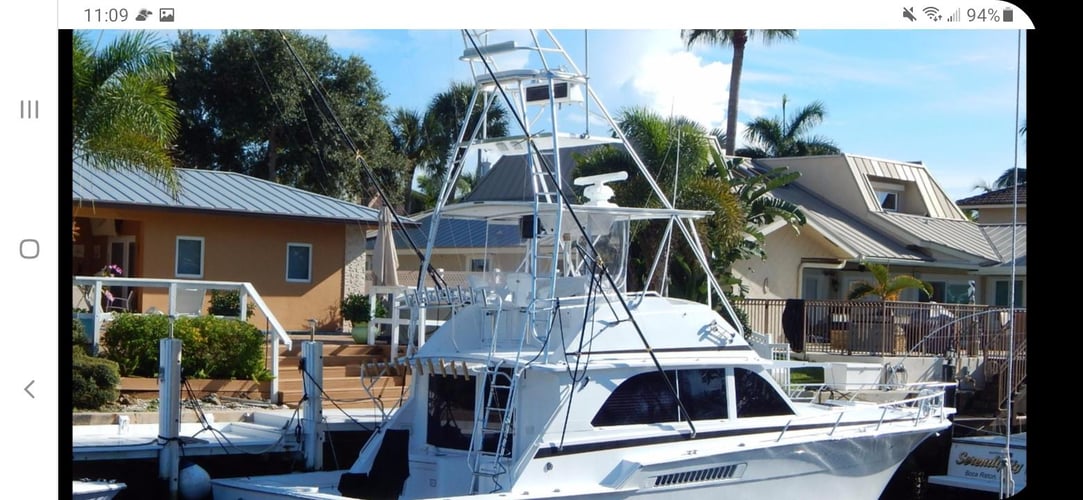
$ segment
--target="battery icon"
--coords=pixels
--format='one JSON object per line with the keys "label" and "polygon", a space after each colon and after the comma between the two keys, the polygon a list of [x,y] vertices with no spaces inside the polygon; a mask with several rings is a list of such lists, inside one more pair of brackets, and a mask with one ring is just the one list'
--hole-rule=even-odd
{"label": "battery icon", "polygon": [[1008,7],[1003,10],[1003,13],[1002,18],[1004,22],[1012,22],[1013,20],[1013,12],[1012,8]]}

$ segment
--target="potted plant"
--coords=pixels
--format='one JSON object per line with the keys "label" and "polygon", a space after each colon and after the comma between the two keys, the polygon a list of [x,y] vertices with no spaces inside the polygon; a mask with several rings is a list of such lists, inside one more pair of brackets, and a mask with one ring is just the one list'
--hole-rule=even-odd
{"label": "potted plant", "polygon": [[[888,308],[885,303],[884,307],[864,310],[867,314],[852,314],[848,336],[849,351],[856,350],[874,352],[904,352],[908,349],[905,333],[900,325],[896,324],[892,309]],[[866,261],[863,266],[872,274],[874,280],[870,282],[864,281],[857,284],[847,296],[851,301],[873,296],[883,302],[896,301],[904,290],[917,289],[932,297],[933,289],[930,284],[911,275],[891,275],[886,265]]]}
{"label": "potted plant", "polygon": [[367,344],[368,336],[368,323],[371,318],[371,314],[369,296],[357,293],[350,293],[342,300],[341,309],[342,318],[351,322],[352,326],[351,334],[356,342],[360,344]]}
{"label": "potted plant", "polygon": [[932,296],[934,290],[930,284],[910,275],[900,275],[890,276],[887,266],[881,264],[868,262],[862,264],[874,276],[874,282],[870,283],[864,281],[857,283],[848,295],[848,300],[857,300],[869,296],[874,296],[886,301],[896,301],[903,290],[914,288],[921,290],[928,296]]}

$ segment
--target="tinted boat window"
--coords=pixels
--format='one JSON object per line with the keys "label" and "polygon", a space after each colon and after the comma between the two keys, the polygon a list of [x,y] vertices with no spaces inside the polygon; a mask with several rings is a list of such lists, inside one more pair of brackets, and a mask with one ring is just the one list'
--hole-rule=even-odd
{"label": "tinted boat window", "polygon": [[759,375],[746,369],[740,368],[734,368],[737,413],[737,417],[750,417],[780,415],[792,415],[793,412],[782,396],[769,382]]}
{"label": "tinted boat window", "polygon": [[726,408],[725,369],[705,369],[703,370],[683,370],[678,372],[678,385],[681,401],[690,415],[692,420],[699,420],[722,419],[727,418]]}
{"label": "tinted boat window", "polygon": [[[626,380],[612,393],[592,420],[592,426],[603,426],[643,424],[677,421],[678,417],[676,401],[668,387],[662,374],[658,372],[649,372],[636,375]],[[666,372],[667,376],[673,381],[673,372]]]}
{"label": "tinted boat window", "polygon": [[[645,424],[680,421],[690,419],[680,414],[680,407],[661,374],[656,371],[633,376],[622,383],[605,402],[592,421],[593,426]],[[666,375],[677,391],[692,420],[722,419],[727,417],[726,404],[725,369],[667,371]]]}

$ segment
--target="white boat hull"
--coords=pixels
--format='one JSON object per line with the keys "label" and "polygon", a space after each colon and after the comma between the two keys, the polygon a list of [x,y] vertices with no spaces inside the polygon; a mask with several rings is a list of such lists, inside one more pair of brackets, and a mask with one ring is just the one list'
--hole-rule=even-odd
{"label": "white boat hull", "polygon": [[1026,433],[1021,433],[1011,436],[1011,458],[1013,474],[1011,484],[1007,481],[1007,477],[1002,474],[1006,440],[1004,436],[963,437],[954,439],[950,450],[947,474],[929,477],[929,483],[936,485],[965,490],[993,493],[1004,493],[1009,496],[1019,493],[1026,485]]}
{"label": "white boat hull", "polygon": [[[665,456],[664,447],[649,447],[627,454],[614,466],[612,450],[538,459],[528,466],[522,480],[510,489],[515,498],[538,499],[623,499],[627,498],[658,499],[752,499],[796,497],[827,500],[858,499],[868,500],[868,492],[882,492],[902,462],[934,430],[890,434],[871,434],[866,437],[816,441],[649,463],[649,456]],[[336,487],[343,471],[215,480],[213,488],[215,498],[243,500],[296,499],[343,499]],[[416,495],[408,487],[401,499],[508,499],[508,492],[462,496]],[[415,462],[411,464],[412,479],[430,485],[438,485],[436,476],[426,477],[424,471],[434,469]],[[600,480],[592,473],[600,469],[599,463],[611,470]],[[465,457],[445,457],[450,460],[465,461]]]}
{"label": "white boat hull", "polygon": [[126,488],[125,484],[121,483],[98,481],[73,481],[73,487],[72,496],[73,500],[108,500],[113,498]]}

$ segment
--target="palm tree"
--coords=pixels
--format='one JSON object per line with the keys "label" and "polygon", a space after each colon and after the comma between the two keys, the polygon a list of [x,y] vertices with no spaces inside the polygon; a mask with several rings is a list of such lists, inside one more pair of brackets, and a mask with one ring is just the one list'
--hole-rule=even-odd
{"label": "palm tree", "polygon": [[[423,113],[401,108],[394,111],[389,121],[394,147],[406,156],[409,162],[407,193],[411,191],[413,181],[418,170],[425,172],[429,184],[443,182],[448,159],[454,154],[456,163],[461,160],[461,151],[456,146],[460,128],[467,117],[467,108],[474,89],[474,85],[459,82],[450,84],[449,88],[435,95]],[[508,131],[507,111],[495,101],[486,114],[484,136],[489,138],[506,136]],[[480,120],[483,104],[479,99],[471,111],[466,131],[469,135]],[[462,191],[463,183],[456,183],[454,191]],[[433,193],[422,193],[422,199]],[[413,197],[408,197],[408,203],[412,203]],[[409,212],[414,207],[408,207]]]}
{"label": "palm tree", "polygon": [[890,276],[887,266],[872,262],[866,262],[862,264],[873,275],[874,281],[870,283],[866,281],[859,282],[848,294],[848,300],[856,300],[868,296],[872,296],[890,301],[897,300],[902,291],[914,288],[921,290],[930,298],[934,291],[930,284],[910,275],[900,275]]}
{"label": "palm tree", "polygon": [[786,114],[787,97],[783,95],[783,118],[758,118],[747,124],[746,137],[754,146],[736,151],[738,155],[754,158],[786,157],[838,154],[842,152],[834,142],[825,137],[809,135],[811,129],[821,123],[826,112],[823,102],[815,101],[801,109],[791,118],[787,119]]}
{"label": "palm tree", "polygon": [[728,98],[725,149],[727,155],[731,156],[735,153],[738,101],[741,74],[743,69],[744,52],[747,41],[759,36],[765,44],[784,39],[793,40],[797,35],[797,30],[713,30],[692,29],[681,31],[681,36],[688,49],[699,43],[723,47],[732,46],[733,52]]}
{"label": "palm tree", "polygon": [[[389,123],[391,130],[393,148],[404,155],[407,161],[405,180],[406,184],[403,192],[407,193],[406,200],[406,212],[411,213],[415,211],[414,203],[415,197],[409,194],[413,192],[413,185],[414,179],[419,169],[428,169],[431,164],[439,159],[431,144],[427,141],[423,125],[425,119],[419,112],[398,107],[392,114]],[[435,181],[441,182],[440,178]]]}
{"label": "palm tree", "polygon": [[125,32],[102,49],[93,46],[86,33],[76,32],[73,36],[72,127],[73,131],[72,152],[74,160],[90,167],[105,169],[130,169],[146,171],[165,182],[176,195],[179,186],[173,167],[171,148],[179,127],[176,106],[169,96],[167,83],[174,75],[176,67],[168,46],[160,41],[152,31]]}
{"label": "palm tree", "polygon": [[[480,95],[473,110],[466,110],[475,87],[471,83],[452,83],[449,88],[433,97],[425,112],[423,120],[423,133],[426,141],[438,159],[427,166],[426,171],[440,179],[445,175],[446,162],[452,154],[457,154],[455,161],[460,161],[456,144],[462,123],[469,117],[466,132],[469,135],[479,122],[484,104]],[[507,113],[497,100],[493,102],[485,117],[484,136],[479,133],[478,138],[485,137],[490,138],[506,136],[508,127]]]}
{"label": "palm tree", "polygon": [[[700,125],[684,117],[665,118],[645,108],[631,108],[620,112],[617,122],[651,175],[669,196],[676,182],[676,200],[671,200],[677,207],[713,211],[712,215],[696,222],[706,254],[722,255],[742,240],[745,216],[743,207],[727,180],[711,163],[711,149],[707,141],[707,131]],[[627,151],[611,147],[604,147],[577,158],[575,176],[593,175],[621,170],[629,173],[628,180],[612,185],[615,192],[614,202],[623,206],[662,206],[645,179],[639,172]],[[641,223],[633,225],[630,253],[633,268],[628,272],[629,286],[641,284],[659,247],[665,227],[660,223]],[[688,298],[706,297],[705,277],[695,272],[694,255],[685,242],[674,242],[672,249],[672,295]],[[658,272],[654,279],[662,278]]]}
{"label": "palm tree", "polygon": [[786,167],[779,167],[763,173],[753,172],[742,166],[744,158],[735,158],[724,163],[729,174],[729,180],[746,211],[745,224],[745,238],[736,246],[730,249],[730,254],[723,257],[723,261],[731,264],[736,261],[756,257],[766,258],[766,253],[763,245],[765,237],[760,229],[772,223],[777,219],[783,220],[796,230],[807,222],[806,216],[798,205],[783,199],[769,195],[773,190],[784,187],[797,180],[802,173],[790,170]]}
{"label": "palm tree", "polygon": [[[1007,169],[995,179],[991,185],[986,181],[977,182],[972,188],[979,189],[987,193],[992,191],[1014,187],[1016,185],[1026,185],[1026,168],[1011,167]],[[1027,125],[1025,119],[1018,132],[1020,136],[1025,136],[1027,132]]]}

